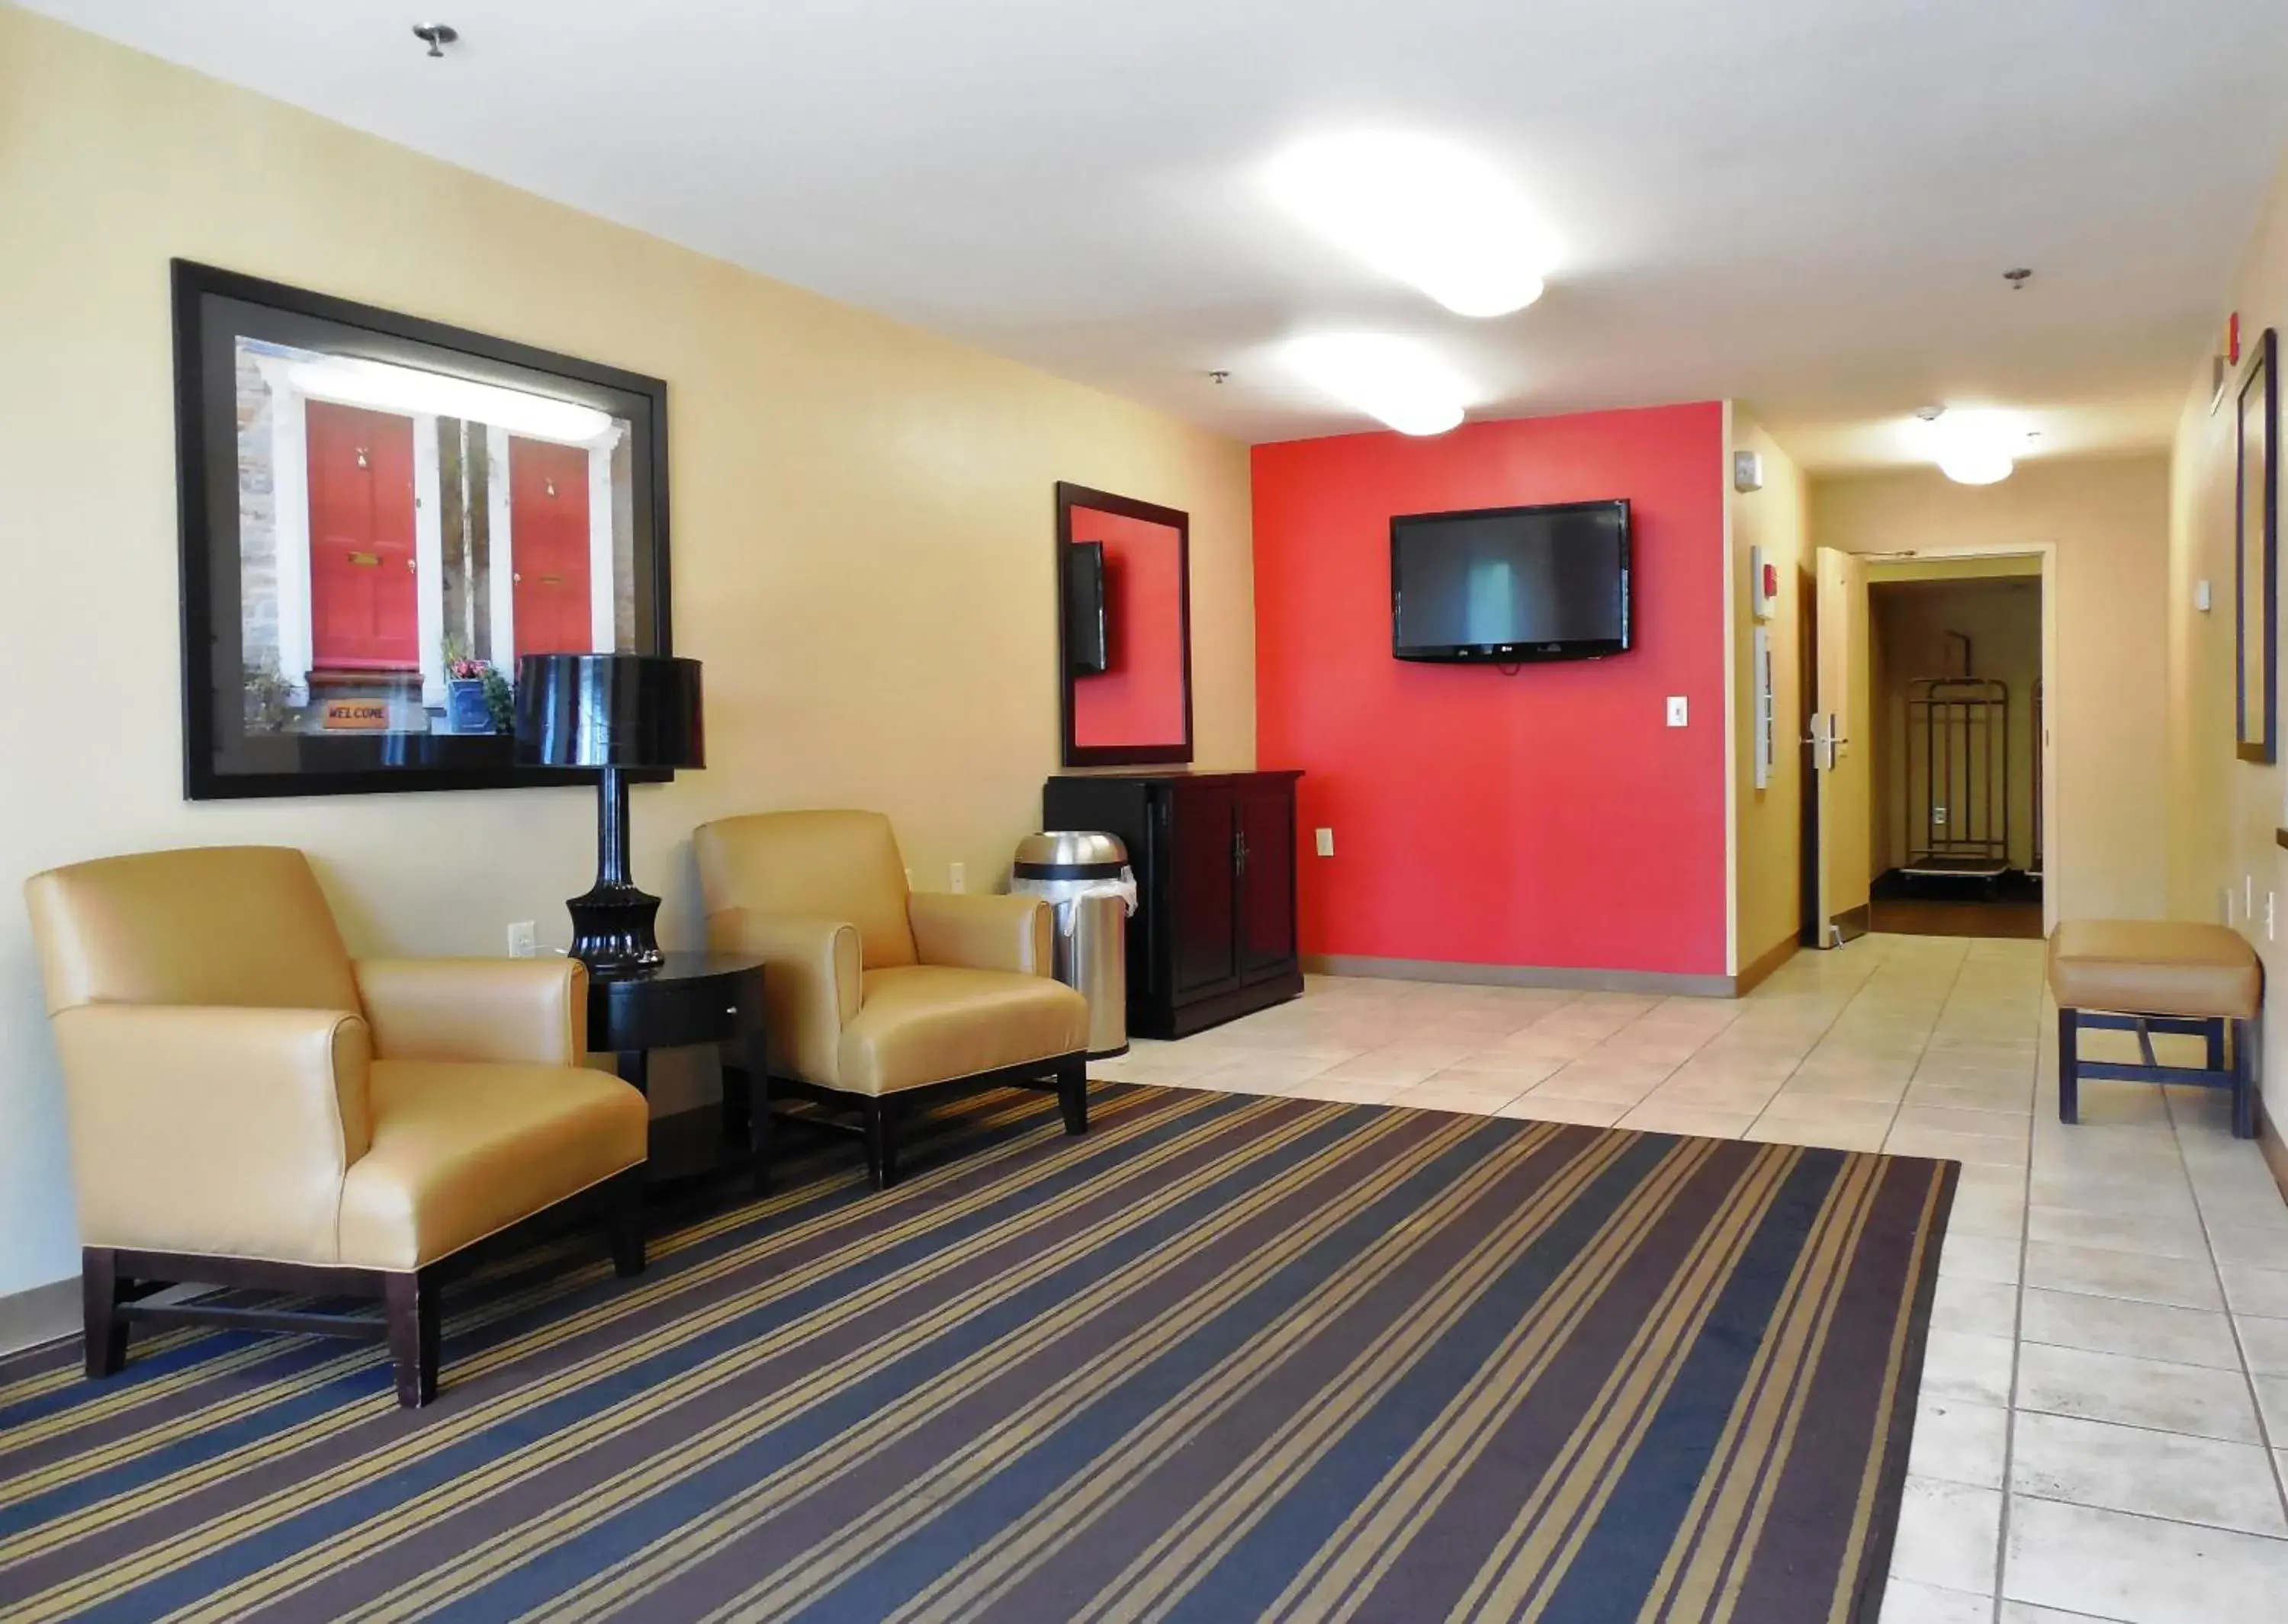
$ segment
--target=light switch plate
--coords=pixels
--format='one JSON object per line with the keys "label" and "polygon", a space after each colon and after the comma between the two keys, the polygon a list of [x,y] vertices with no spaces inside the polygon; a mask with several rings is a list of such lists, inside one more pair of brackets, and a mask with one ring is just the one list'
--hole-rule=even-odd
{"label": "light switch plate", "polygon": [[965,862],[955,861],[949,865],[949,889],[953,893],[961,894],[965,892]]}
{"label": "light switch plate", "polygon": [[1666,725],[1672,728],[1681,728],[1688,725],[1688,700],[1686,696],[1669,696],[1666,701]]}
{"label": "light switch plate", "polygon": [[1315,848],[1317,855],[1323,857],[1334,856],[1334,832],[1331,828],[1322,827],[1315,829]]}
{"label": "light switch plate", "polygon": [[2193,591],[2193,606],[2198,613],[2211,613],[2213,602],[2211,583],[2206,579],[2195,582]]}
{"label": "light switch plate", "polygon": [[533,958],[537,955],[536,930],[535,922],[528,920],[511,923],[507,928],[508,951],[511,956],[520,958]]}

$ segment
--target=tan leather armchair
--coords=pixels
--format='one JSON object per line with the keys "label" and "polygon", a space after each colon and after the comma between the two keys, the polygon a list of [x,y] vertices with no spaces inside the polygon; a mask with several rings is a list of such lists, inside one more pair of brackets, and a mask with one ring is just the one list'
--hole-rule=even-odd
{"label": "tan leather armchair", "polygon": [[1050,977],[1052,912],[1037,898],[911,892],[887,818],[863,811],[814,811],[750,815],[704,824],[694,835],[711,946],[765,959],[774,1089],[854,1110],[862,1116],[870,1170],[878,1188],[896,1181],[896,1111],[941,1085],[1054,1087],[1070,1134],[1086,1131],[1086,1001]]}
{"label": "tan leather armchair", "polygon": [[187,1281],[381,1299],[401,1404],[425,1404],[436,1390],[439,1278],[475,1243],[579,1195],[607,1208],[619,1273],[642,1270],[641,1182],[648,1123],[644,1098],[620,1080],[584,1067],[585,970],[571,960],[351,960],[305,857],[290,848],[199,848],[103,860],[34,875],[26,889],[66,1084],[83,1252],[87,1374],[107,1376],[123,1364],[129,1318],[185,1319],[333,1335],[375,1335],[371,1319],[139,1301],[163,1285]]}

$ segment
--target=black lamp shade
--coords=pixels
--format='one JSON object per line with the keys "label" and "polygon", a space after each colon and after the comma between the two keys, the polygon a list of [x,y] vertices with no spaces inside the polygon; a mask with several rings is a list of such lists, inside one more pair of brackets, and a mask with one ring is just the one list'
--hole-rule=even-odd
{"label": "black lamp shade", "polygon": [[700,662],[670,656],[610,654],[552,654],[525,656],[520,661],[516,695],[515,760],[521,765],[599,769],[598,875],[591,891],[567,902],[574,927],[572,955],[601,976],[640,974],[663,962],[655,928],[659,899],[634,885],[630,874],[627,771],[704,767]]}
{"label": "black lamp shade", "polygon": [[519,765],[630,769],[698,768],[705,766],[700,661],[674,656],[620,654],[550,654],[523,656],[519,663],[516,693],[515,758]]}

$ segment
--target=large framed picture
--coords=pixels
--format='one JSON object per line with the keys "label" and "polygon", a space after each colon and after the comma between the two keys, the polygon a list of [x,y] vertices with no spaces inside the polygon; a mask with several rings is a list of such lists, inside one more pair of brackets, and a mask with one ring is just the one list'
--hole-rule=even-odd
{"label": "large framed picture", "polygon": [[2276,759],[2276,685],[2278,612],[2276,592],[2278,518],[2278,425],[2277,337],[2268,329],[2258,341],[2238,389],[2236,522],[2236,683],[2237,754],[2242,760],[2269,764]]}
{"label": "large framed picture", "polygon": [[180,259],[173,263],[186,792],[191,800],[577,782],[592,774],[514,766],[510,730],[518,658],[564,652],[671,653],[665,385],[658,379]]}

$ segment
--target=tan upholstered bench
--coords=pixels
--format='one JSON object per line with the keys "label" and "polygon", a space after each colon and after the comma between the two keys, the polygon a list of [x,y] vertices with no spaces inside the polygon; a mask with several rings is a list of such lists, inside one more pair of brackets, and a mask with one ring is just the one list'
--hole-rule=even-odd
{"label": "tan upholstered bench", "polygon": [[[2254,950],[2236,932],[2219,924],[2085,920],[2061,924],[2048,940],[2048,985],[2059,1008],[2060,1118],[2070,1124],[2078,1118],[2077,1084],[2083,1079],[2123,1080],[2227,1088],[2234,1097],[2234,1135],[2245,1138],[2257,1135],[2253,1025],[2262,1003],[2262,966]],[[2086,1029],[2128,1030],[2137,1034],[2142,1063],[2083,1060],[2078,1056],[2078,1032]],[[2154,1033],[2201,1036],[2207,1042],[2205,1067],[2160,1065],[2152,1046]]]}

